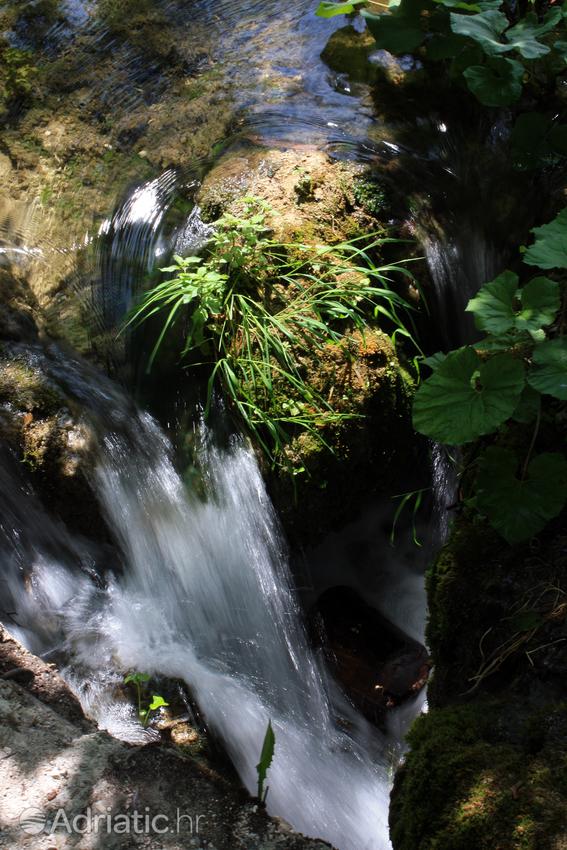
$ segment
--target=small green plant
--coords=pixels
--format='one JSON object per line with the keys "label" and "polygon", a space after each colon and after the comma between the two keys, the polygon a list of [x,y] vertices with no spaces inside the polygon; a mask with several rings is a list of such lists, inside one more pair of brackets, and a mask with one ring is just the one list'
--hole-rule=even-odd
{"label": "small green plant", "polygon": [[29,51],[13,47],[0,43],[0,103],[9,104],[14,101],[29,97],[33,91],[38,68],[32,63],[33,54]]}
{"label": "small green plant", "polygon": [[395,512],[390,533],[390,543],[393,547],[395,540],[397,527],[400,517],[406,508],[411,509],[412,521],[412,538],[414,545],[420,548],[422,545],[417,535],[416,518],[423,501],[424,493],[429,492],[430,488],[421,488],[391,497],[394,499],[400,500]]}
{"label": "small green plant", "polygon": [[376,266],[371,259],[370,250],[392,239],[367,239],[364,249],[358,240],[333,246],[314,246],[275,243],[269,238],[264,209],[255,199],[247,199],[243,218],[227,213],[219,220],[206,257],[174,257],[174,264],[161,271],[172,276],[146,294],[127,322],[135,325],[165,311],[165,320],[149,360],[150,369],[171,326],[182,316],[186,326],[182,357],[202,358],[211,367],[206,414],[210,409],[215,387],[219,384],[241,422],[274,464],[281,461],[284,447],[297,431],[306,431],[325,447],[324,427],[350,418],[310,386],[304,363],[306,358],[320,356],[326,346],[340,344],[349,326],[364,332],[370,321],[385,318],[394,328],[393,337],[414,340],[401,315],[412,308],[389,287],[388,274],[399,273],[413,279],[409,271],[399,264]]}
{"label": "small green plant", "polygon": [[[481,512],[509,543],[524,541],[542,530],[548,521],[559,514],[567,499],[567,458],[560,452],[534,453],[544,411],[543,402],[567,402],[567,341],[561,316],[562,293],[560,283],[544,276],[537,276],[521,287],[516,273],[507,271],[483,287],[466,309],[474,314],[477,328],[486,334],[478,344],[465,346],[446,355],[438,354],[426,361],[434,372],[419,388],[414,401],[413,417],[416,430],[437,441],[451,445],[462,445],[497,433],[504,434],[514,422],[535,425],[526,457],[520,458],[512,448],[488,444],[476,461],[475,490],[468,503]],[[551,223],[533,230],[536,237],[534,244],[524,252],[524,262],[542,268],[567,268],[566,238],[567,213],[564,209]]]}
{"label": "small green plant", "polygon": [[133,672],[126,675],[124,679],[124,684],[133,684],[136,690],[137,700],[137,708],[138,716],[143,725],[147,726],[152,714],[161,708],[169,705],[162,696],[153,694],[150,702],[144,698],[146,687],[151,679],[149,674],[138,672]]}
{"label": "small green plant", "polygon": [[272,764],[275,747],[275,733],[269,720],[264,739],[259,762],[256,767],[258,778],[258,784],[257,795],[259,800],[265,804],[269,788],[264,788],[268,770]]}

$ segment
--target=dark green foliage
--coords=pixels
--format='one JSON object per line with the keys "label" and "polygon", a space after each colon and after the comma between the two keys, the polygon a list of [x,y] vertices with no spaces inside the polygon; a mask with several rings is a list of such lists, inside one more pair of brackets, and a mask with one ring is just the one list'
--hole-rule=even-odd
{"label": "dark green foliage", "polygon": [[[560,8],[553,8],[539,16],[533,11],[512,19],[502,0],[482,0],[476,4],[453,0],[396,0],[386,9],[377,11],[377,5],[369,2],[361,12],[379,47],[397,55],[418,52],[430,62],[450,62],[449,72],[462,81],[483,105],[497,107],[513,104],[520,100],[526,80],[540,72],[537,63],[546,62],[541,71],[544,75],[557,74],[565,66],[566,42],[565,20]],[[328,17],[345,12],[345,5],[326,2],[319,7],[318,14]]]}
{"label": "dark green foliage", "polygon": [[10,106],[11,102],[29,98],[34,90],[34,86],[37,75],[37,70],[32,52],[9,46],[5,43],[0,42],[0,105]]}
{"label": "dark green foliage", "polygon": [[513,451],[496,447],[488,447],[479,461],[476,483],[476,506],[509,543],[516,543],[538,534],[548,522],[559,514],[567,498],[567,459],[560,453],[542,453],[533,458],[524,471],[518,470],[518,459]]}
{"label": "dark green foliage", "polygon": [[[422,385],[415,396],[413,419],[416,430],[437,441],[454,445],[469,443],[506,428],[512,422],[535,422],[535,430],[526,457],[519,457],[514,450],[490,446],[479,456],[476,481],[468,504],[480,511],[509,543],[518,543],[540,532],[550,520],[559,514],[567,498],[567,461],[563,454],[533,454],[541,421],[542,396],[567,401],[567,338],[553,330],[553,326],[561,307],[561,288],[557,282],[545,276],[536,277],[520,288],[517,274],[507,271],[483,287],[466,309],[474,314],[477,327],[488,335],[480,343],[426,360],[433,373]],[[524,259],[534,265],[538,262],[547,268],[567,266],[567,224],[564,211],[550,224],[534,229],[537,241],[524,253]]]}

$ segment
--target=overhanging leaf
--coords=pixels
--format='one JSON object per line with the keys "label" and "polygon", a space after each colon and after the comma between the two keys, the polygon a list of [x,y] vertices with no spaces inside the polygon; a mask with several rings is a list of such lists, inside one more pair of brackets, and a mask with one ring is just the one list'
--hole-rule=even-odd
{"label": "overhanging leaf", "polygon": [[567,207],[558,214],[554,220],[542,226],[534,228],[531,232],[535,235],[535,243],[525,251],[523,260],[526,264],[537,266],[543,269],[562,268],[567,268]]}
{"label": "overhanging leaf", "polygon": [[530,463],[523,481],[518,474],[519,462],[513,451],[490,446],[479,461],[476,502],[478,509],[485,514],[493,527],[511,544],[522,542],[540,532],[548,522],[559,514],[567,498],[567,460],[560,453],[546,453],[536,456]]}
{"label": "overhanging leaf", "polygon": [[392,13],[377,15],[364,11],[363,13],[369,30],[376,42],[378,47],[396,55],[412,52],[422,44],[425,34],[419,23],[402,15]]}
{"label": "overhanging leaf", "polygon": [[469,89],[483,105],[496,107],[509,105],[517,101],[521,97],[524,72],[524,66],[519,61],[503,58],[495,58],[485,65],[473,65],[465,69],[463,73]]}
{"label": "overhanging leaf", "polygon": [[550,395],[561,400],[567,400],[567,340],[562,338],[547,341],[536,347],[533,354],[533,361],[536,367],[528,372],[528,380],[530,385],[541,393]]}
{"label": "overhanging leaf", "polygon": [[464,347],[449,354],[417,391],[413,408],[413,422],[416,430],[437,441],[451,445],[464,444],[493,431],[511,416],[516,408],[525,383],[523,364],[508,354],[497,355],[484,363],[472,347]]}
{"label": "overhanging leaf", "polygon": [[551,324],[554,320],[560,308],[560,291],[559,284],[544,276],[539,276],[531,280],[520,290],[521,308],[515,315],[515,326],[519,331],[525,330],[531,333]]}
{"label": "overhanging leaf", "polygon": [[491,334],[500,335],[512,331],[527,332],[532,333],[552,323],[560,307],[560,293],[558,284],[546,277],[536,277],[522,288],[518,289],[519,280],[517,274],[507,271],[482,287],[477,296],[469,301],[466,310],[474,314],[477,328]]}
{"label": "overhanging leaf", "polygon": [[550,52],[550,47],[538,41],[538,38],[551,31],[562,18],[562,11],[557,8],[548,11],[540,24],[538,18],[534,12],[530,12],[515,25],[506,32],[506,38],[513,47],[526,59],[535,59],[540,58]]}
{"label": "overhanging leaf", "polygon": [[451,13],[451,29],[456,34],[469,37],[480,44],[487,56],[496,56],[509,51],[513,49],[512,45],[502,43],[500,37],[508,26],[508,19],[502,12],[492,9],[473,15],[468,15],[456,13]]}
{"label": "overhanging leaf", "polygon": [[476,328],[494,334],[501,334],[509,330],[514,325],[514,299],[518,288],[519,280],[518,275],[510,271],[505,271],[494,280],[484,285],[476,296],[467,303],[466,311],[474,313]]}

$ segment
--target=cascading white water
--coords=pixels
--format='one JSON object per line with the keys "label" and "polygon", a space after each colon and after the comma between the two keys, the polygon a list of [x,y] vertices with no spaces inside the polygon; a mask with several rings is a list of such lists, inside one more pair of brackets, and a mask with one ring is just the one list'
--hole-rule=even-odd
{"label": "cascading white water", "polygon": [[[170,459],[167,441],[149,415],[140,415],[126,431],[109,431],[104,438],[95,483],[102,507],[126,557],[124,572],[114,575],[105,589],[97,588],[83,571],[70,564],[82,549],[65,544],[71,560],[57,563],[37,550],[29,590],[14,592],[22,638],[44,626],[43,645],[62,643],[70,660],[66,673],[85,705],[103,726],[131,738],[136,728],[133,710],[113,700],[112,689],[127,668],[183,678],[190,686],[209,725],[223,741],[246,787],[255,792],[257,760],[269,718],[276,733],[276,755],[269,773],[268,808],[305,833],[327,839],[340,850],[386,850],[389,846],[387,819],[389,796],[388,741],[354,712],[331,683],[305,637],[277,522],[253,456],[241,441],[235,439],[228,451],[204,443],[201,458],[208,498],[204,501],[187,492]],[[346,732],[336,726],[335,712],[340,713]]]}

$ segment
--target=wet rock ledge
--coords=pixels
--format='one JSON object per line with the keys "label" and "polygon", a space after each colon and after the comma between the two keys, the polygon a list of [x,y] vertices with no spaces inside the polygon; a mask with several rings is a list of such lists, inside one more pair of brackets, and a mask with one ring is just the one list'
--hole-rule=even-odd
{"label": "wet rock ledge", "polygon": [[[68,848],[118,850],[137,847],[153,850],[191,848],[213,850],[329,850],[329,844],[293,833],[283,821],[268,816],[245,791],[178,749],[160,743],[143,746],[127,745],[98,730],[82,713],[79,705],[54,667],[27,652],[4,628],[0,627],[0,846],[17,850],[64,850]],[[92,825],[99,814],[98,830],[82,833],[88,821],[84,817],[76,821],[77,831],[68,833],[63,815],[59,815],[57,833],[48,830],[61,809],[70,825],[78,815],[88,816]],[[145,815],[149,816],[150,831],[146,831]],[[109,822],[115,831],[105,831]]]}

